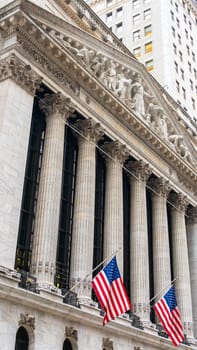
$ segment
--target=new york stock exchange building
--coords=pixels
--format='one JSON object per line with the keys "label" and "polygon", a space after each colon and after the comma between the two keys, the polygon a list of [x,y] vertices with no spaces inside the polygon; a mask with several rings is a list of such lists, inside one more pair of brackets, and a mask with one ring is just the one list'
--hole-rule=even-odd
{"label": "new york stock exchange building", "polygon": [[[86,350],[145,350],[174,349],[155,315],[150,300],[174,280],[177,300],[184,329],[185,338],[180,348],[197,349],[197,126],[194,120],[185,113],[94,13],[83,0],[0,0],[0,9],[0,350]],[[132,306],[131,311],[102,327],[103,314],[91,286],[91,281],[101,268],[100,263],[117,251],[117,260]]]}

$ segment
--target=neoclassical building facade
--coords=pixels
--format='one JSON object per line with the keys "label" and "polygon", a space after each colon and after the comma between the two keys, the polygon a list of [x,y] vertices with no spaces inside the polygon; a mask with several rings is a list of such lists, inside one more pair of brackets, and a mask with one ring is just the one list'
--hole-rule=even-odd
{"label": "neoclassical building facade", "polygon": [[[0,210],[0,348],[5,350],[76,349],[112,350],[169,349],[173,347],[153,313],[151,299],[168,288],[171,281],[175,279],[175,290],[184,328],[185,340],[180,348],[196,349],[197,325],[197,303],[196,299],[197,275],[197,125],[188,118],[177,115],[176,104],[157,82],[82,0],[2,0],[0,4]],[[91,287],[91,279],[102,267],[99,263],[115,253],[133,308],[131,312],[102,327],[102,313]]]}

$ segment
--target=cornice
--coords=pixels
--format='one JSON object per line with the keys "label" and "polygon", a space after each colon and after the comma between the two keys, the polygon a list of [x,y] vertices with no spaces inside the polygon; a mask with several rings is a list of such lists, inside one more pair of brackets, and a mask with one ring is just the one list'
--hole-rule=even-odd
{"label": "cornice", "polygon": [[[108,89],[98,79],[92,72],[82,65],[81,61],[67,48],[62,46],[56,41],[41,29],[28,20],[23,21],[24,16],[21,12],[19,17],[17,13],[15,25],[17,38],[20,45],[16,47],[19,52],[29,58],[44,74],[47,74],[64,88],[68,88],[77,96],[79,92],[78,86],[80,85],[97,101],[104,106],[104,108],[117,117],[121,122],[125,126],[141,139],[150,147],[172,167],[180,174],[181,178],[195,188],[196,187],[197,175],[195,170],[179,156],[152,130],[148,126],[143,120],[138,117]],[[3,28],[7,27],[6,19],[3,24]],[[138,64],[130,59],[134,65],[137,67]],[[73,80],[75,81],[73,85]]]}
{"label": "cornice", "polygon": [[[97,327],[101,330],[102,318],[100,315],[89,312],[58,301],[50,300],[36,293],[33,293],[21,288],[14,288],[0,281],[0,300],[6,300],[7,303],[11,303],[15,305],[23,305],[23,306],[33,310],[32,315],[33,316],[41,311],[59,318],[62,317],[78,324],[78,325],[82,324],[88,327]],[[131,322],[123,320],[124,319],[120,317],[110,324],[109,324],[105,332],[106,336],[110,333],[110,337],[119,335],[119,336],[130,339],[135,344],[151,344],[152,347],[156,349],[167,350],[173,350],[174,348],[172,344],[166,339],[131,326]],[[183,344],[179,344],[180,349],[185,349],[189,348]]]}

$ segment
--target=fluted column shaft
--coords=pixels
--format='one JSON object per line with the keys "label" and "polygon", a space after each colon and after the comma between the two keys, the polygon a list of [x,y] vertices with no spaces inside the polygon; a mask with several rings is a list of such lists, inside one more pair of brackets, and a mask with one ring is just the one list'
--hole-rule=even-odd
{"label": "fluted column shaft", "polygon": [[169,234],[168,229],[167,206],[167,196],[170,190],[168,184],[169,183],[162,179],[156,179],[151,182],[151,185],[154,190],[152,193],[152,222],[153,242],[153,246],[154,284],[154,294],[156,294],[165,287],[170,285],[171,279],[171,270],[170,255]]}
{"label": "fluted column shaft", "polygon": [[193,338],[193,328],[192,307],[191,294],[190,279],[189,264],[187,244],[186,230],[185,215],[185,210],[188,204],[186,198],[181,195],[182,194],[178,194],[173,198],[176,208],[172,208],[171,212],[172,234],[173,260],[174,277],[177,278],[175,285],[178,305],[180,309],[185,334],[187,335],[188,339]]}
{"label": "fluted column shaft", "polygon": [[143,323],[150,322],[150,312],[149,301],[150,297],[149,290],[149,264],[148,241],[147,216],[146,193],[146,181],[150,173],[149,167],[141,162],[136,161],[134,162],[129,162],[128,169],[135,175],[130,177],[131,189],[131,193],[130,224],[130,250],[131,288],[131,299],[133,307],[133,312],[138,315]]}
{"label": "fluted column shaft", "polygon": [[54,94],[52,95],[47,95],[40,103],[40,108],[45,112],[46,118],[46,130],[43,155],[37,206],[35,224],[32,258],[32,272],[36,274],[38,284],[54,284],[54,279],[58,233],[61,189],[64,143],[65,116],[69,115],[65,104],[66,100],[59,94]]}
{"label": "fluted column shaft", "polygon": [[125,147],[115,140],[114,142],[106,142],[103,147],[104,151],[113,158],[107,158],[106,163],[106,186],[105,197],[104,230],[104,259],[114,253],[117,249],[121,248],[117,255],[117,260],[121,275],[123,276],[123,181],[122,164],[124,160],[128,155]]}
{"label": "fluted column shaft", "polygon": [[197,338],[197,300],[196,296],[197,288],[197,207],[193,208],[188,209],[187,231],[187,239],[188,245],[189,261],[190,273],[191,287],[192,303],[193,311],[194,333],[195,338]]}
{"label": "fluted column shaft", "polygon": [[[72,240],[71,268],[70,273],[70,287],[74,286],[79,280],[84,278],[88,272],[92,269],[93,257],[94,229],[95,190],[96,170],[96,142],[102,135],[102,131],[99,126],[90,120],[79,121],[76,126],[85,137],[78,137],[78,154],[77,171],[74,210]],[[91,298],[91,275],[88,280],[82,281],[74,291],[77,292],[79,299],[86,298]]]}

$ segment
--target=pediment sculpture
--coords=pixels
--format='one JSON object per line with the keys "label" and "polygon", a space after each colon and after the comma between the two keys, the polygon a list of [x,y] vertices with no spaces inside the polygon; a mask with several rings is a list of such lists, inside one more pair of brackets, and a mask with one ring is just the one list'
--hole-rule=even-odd
{"label": "pediment sculpture", "polygon": [[100,80],[106,88],[114,94],[131,110],[141,119],[183,159],[192,165],[194,165],[194,160],[184,140],[183,136],[178,134],[173,125],[169,117],[161,106],[157,102],[155,95],[150,92],[145,82],[140,73],[135,71],[104,55],[103,53],[83,45],[60,33],[50,30],[50,34],[60,40],[62,45],[80,60],[80,62]]}

